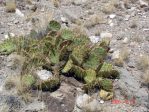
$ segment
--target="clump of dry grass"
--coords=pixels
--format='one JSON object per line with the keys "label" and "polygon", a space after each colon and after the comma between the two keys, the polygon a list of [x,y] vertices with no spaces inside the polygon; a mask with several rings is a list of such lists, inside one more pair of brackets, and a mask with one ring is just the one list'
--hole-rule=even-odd
{"label": "clump of dry grass", "polygon": [[124,61],[128,59],[130,51],[129,51],[127,47],[126,47],[122,48],[122,49],[120,53],[120,57],[121,55],[122,60],[124,60]]}
{"label": "clump of dry grass", "polygon": [[142,54],[144,55],[139,56],[138,63],[137,67],[139,68],[137,69],[141,69],[146,70],[149,66],[149,56],[146,54]]}
{"label": "clump of dry grass", "polygon": [[6,12],[15,12],[16,6],[16,1],[14,0],[6,0]]}
{"label": "clump of dry grass", "polygon": [[93,14],[95,15],[92,15],[84,22],[84,26],[88,28],[92,27],[98,24],[106,23],[106,19],[104,19],[104,15],[102,14],[97,14],[99,15]]}
{"label": "clump of dry grass", "polygon": [[110,0],[109,2],[105,3],[102,9],[103,12],[107,14],[109,14],[115,11],[116,10],[117,0]]}
{"label": "clump of dry grass", "polygon": [[124,63],[124,61],[128,60],[130,51],[129,51],[127,47],[124,47],[120,50],[122,51],[119,51],[118,55],[117,53],[117,58],[113,60],[113,63],[117,66],[118,66],[122,67]]}
{"label": "clump of dry grass", "polygon": [[15,88],[16,91],[17,89],[17,94],[20,95],[25,102],[31,101],[31,95],[28,88],[27,89],[25,85],[22,84],[25,82],[22,82],[21,77],[17,75],[15,76],[9,76],[6,81],[5,84],[5,88],[6,90],[10,90],[14,88]]}
{"label": "clump of dry grass", "polygon": [[55,7],[59,7],[60,3],[60,0],[52,0],[53,3]]}
{"label": "clump of dry grass", "polygon": [[144,74],[143,75],[143,79],[145,84],[149,84],[149,70],[146,70]]}

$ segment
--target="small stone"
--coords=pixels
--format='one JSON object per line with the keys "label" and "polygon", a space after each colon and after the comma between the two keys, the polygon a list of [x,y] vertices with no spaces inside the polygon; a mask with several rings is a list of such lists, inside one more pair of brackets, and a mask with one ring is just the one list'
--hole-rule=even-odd
{"label": "small stone", "polygon": [[10,37],[8,35],[4,35],[4,38],[7,39]]}
{"label": "small stone", "polygon": [[14,33],[10,33],[10,37],[14,37],[16,35]]}
{"label": "small stone", "polygon": [[100,34],[101,39],[106,38],[110,38],[111,39],[112,38],[112,34],[107,32],[104,32]]}
{"label": "small stone", "polygon": [[92,43],[96,43],[99,42],[100,39],[99,36],[90,36],[89,38]]}
{"label": "small stone", "polygon": [[22,17],[24,17],[24,14],[18,9],[17,8],[15,13],[19,16]]}
{"label": "small stone", "polygon": [[105,102],[102,100],[100,100],[100,103],[103,104]]}
{"label": "small stone", "polygon": [[126,44],[127,44],[129,40],[126,36],[126,38],[124,38],[123,43]]}
{"label": "small stone", "polygon": [[76,5],[80,5],[85,3],[86,2],[88,1],[86,0],[75,0],[72,2]]}
{"label": "small stone", "polygon": [[143,0],[139,0],[141,8],[149,6],[148,5],[148,3]]}
{"label": "small stone", "polygon": [[114,14],[113,14],[109,15],[110,20],[111,19],[113,19],[117,16]]}
{"label": "small stone", "polygon": [[19,22],[20,21],[16,20],[15,19],[14,24],[18,24]]}
{"label": "small stone", "polygon": [[61,21],[64,23],[68,22],[66,21],[68,20],[64,17],[61,17]]}
{"label": "small stone", "polygon": [[50,71],[44,70],[39,70],[41,71],[37,71],[37,74],[41,80],[48,80],[49,78],[53,76],[53,75]]}
{"label": "small stone", "polygon": [[126,15],[124,20],[127,21],[129,20],[131,16],[130,15]]}

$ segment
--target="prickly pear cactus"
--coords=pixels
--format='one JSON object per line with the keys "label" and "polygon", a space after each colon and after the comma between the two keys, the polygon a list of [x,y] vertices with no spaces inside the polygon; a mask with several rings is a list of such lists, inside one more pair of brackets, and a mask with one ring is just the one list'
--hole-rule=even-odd
{"label": "prickly pear cactus", "polygon": [[[23,69],[23,71],[24,69],[26,74],[31,74],[33,70],[37,69],[40,67],[45,67],[53,73],[54,73],[54,78],[46,80],[47,81],[40,81],[40,84],[37,80],[35,85],[38,89],[47,90],[51,91],[52,90],[56,88],[60,85],[60,76],[63,74],[72,74],[76,79],[80,79],[84,83],[84,87],[83,87],[86,92],[91,91],[94,89],[101,89],[107,92],[104,93],[112,92],[113,91],[113,87],[111,79],[114,79],[119,77],[119,72],[110,64],[106,62],[105,61],[107,55],[109,50],[109,45],[110,41],[108,40],[103,40],[99,42],[94,45],[90,42],[90,40],[86,35],[73,33],[74,32],[68,29],[61,29],[61,25],[57,21],[51,20],[53,21],[50,21],[47,27],[47,31],[49,31],[49,33],[44,37],[39,39],[35,38],[27,38],[29,39],[20,38],[13,41],[9,39],[0,44],[0,54],[9,54],[13,52],[17,52],[17,53],[26,57],[26,61],[25,65]],[[28,84],[26,85],[31,85],[34,80],[32,76],[31,75],[25,76],[27,75],[21,74],[24,76],[23,80]],[[36,36],[35,32],[33,32],[35,36]],[[56,67],[57,69],[54,68]],[[111,96],[113,95],[112,93]]]}

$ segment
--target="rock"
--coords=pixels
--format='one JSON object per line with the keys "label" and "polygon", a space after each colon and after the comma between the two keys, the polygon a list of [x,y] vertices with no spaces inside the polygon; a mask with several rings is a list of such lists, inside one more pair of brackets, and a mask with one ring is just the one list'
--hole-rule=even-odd
{"label": "rock", "polygon": [[50,71],[44,70],[39,70],[38,69],[37,74],[41,80],[47,80],[51,77],[53,77],[53,75]]}
{"label": "rock", "polygon": [[6,12],[15,12],[16,8],[16,0],[8,0],[4,1],[6,2]]}
{"label": "rock", "polygon": [[101,111],[101,107],[99,101],[95,99],[92,100],[92,101],[88,103],[85,107],[86,110],[92,112],[96,112],[99,111],[97,112]]}
{"label": "rock", "polygon": [[123,43],[126,44],[127,44],[129,40],[126,36],[126,38],[124,38]]}
{"label": "rock", "polygon": [[116,66],[122,67],[123,65],[123,60],[120,54],[120,52],[121,51],[117,50],[115,51],[114,51],[111,58],[113,62]]}
{"label": "rock", "polygon": [[113,19],[117,16],[114,14],[113,14],[109,15],[110,20],[111,19]]}
{"label": "rock", "polygon": [[95,44],[95,43],[99,42],[100,38],[99,36],[90,36],[89,38],[91,42]]}
{"label": "rock", "polygon": [[47,108],[44,102],[40,102],[35,100],[35,101],[29,104],[24,107],[23,108],[22,110],[21,108],[21,112],[47,112]]}
{"label": "rock", "polygon": [[17,12],[15,12],[17,16],[18,15],[20,17],[24,17],[24,14],[18,9],[14,10]]}
{"label": "rock", "polygon": [[147,7],[148,5],[148,3],[143,0],[139,0],[141,8],[142,7],[143,9],[143,7]]}
{"label": "rock", "polygon": [[75,0],[72,2],[76,5],[80,5],[85,3],[86,2],[88,1],[86,0]]}
{"label": "rock", "polygon": [[76,102],[76,106],[81,109],[89,102],[90,96],[86,94],[81,95],[77,96]]}
{"label": "rock", "polygon": [[68,20],[64,17],[61,17],[61,21],[64,23],[68,22],[66,21]]}
{"label": "rock", "polygon": [[128,21],[129,20],[131,16],[130,15],[126,15],[124,18],[125,21]]}
{"label": "rock", "polygon": [[111,39],[112,38],[112,34],[107,32],[102,32],[100,35],[101,39],[106,38],[110,38]]}
{"label": "rock", "polygon": [[53,75],[50,71],[45,70],[41,70],[36,72],[37,77],[37,81],[35,85],[35,88],[38,88],[44,91],[52,91],[58,88],[60,84],[60,82],[59,78]]}
{"label": "rock", "polygon": [[20,22],[17,20],[16,20],[12,23],[17,24]]}

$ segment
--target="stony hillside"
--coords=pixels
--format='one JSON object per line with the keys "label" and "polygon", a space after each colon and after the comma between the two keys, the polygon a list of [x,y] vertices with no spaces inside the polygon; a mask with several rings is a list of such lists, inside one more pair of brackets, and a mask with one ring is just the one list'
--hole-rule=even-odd
{"label": "stony hillside", "polygon": [[0,112],[149,112],[149,0],[15,0],[0,0]]}

